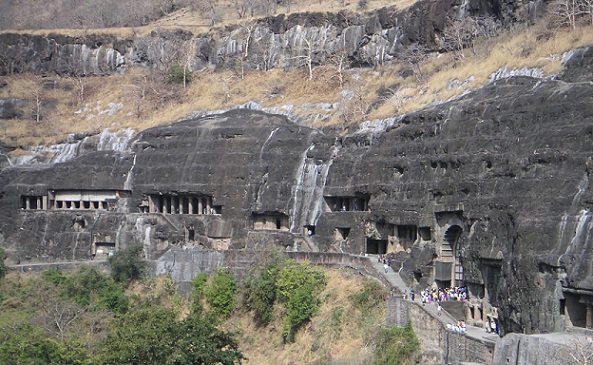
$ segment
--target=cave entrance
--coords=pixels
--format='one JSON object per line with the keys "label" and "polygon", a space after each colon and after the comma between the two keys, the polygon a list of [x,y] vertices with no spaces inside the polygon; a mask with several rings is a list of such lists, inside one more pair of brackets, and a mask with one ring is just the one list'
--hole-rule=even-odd
{"label": "cave entrance", "polygon": [[464,286],[465,282],[464,277],[464,273],[461,256],[461,235],[463,231],[459,225],[452,225],[446,230],[444,239],[446,243],[443,247],[443,258],[454,258],[453,273],[453,281],[452,285],[457,286]]}
{"label": "cave entrance", "polygon": [[369,254],[377,254],[381,255],[387,253],[387,247],[388,241],[386,240],[379,240],[375,239],[367,238],[366,247],[366,253]]}
{"label": "cave entrance", "polygon": [[188,240],[189,242],[194,241],[195,241],[195,230],[193,226],[192,226],[187,229],[187,234]]}
{"label": "cave entrance", "polygon": [[92,258],[104,259],[107,257],[112,256],[115,252],[116,244],[117,243],[113,242],[101,241],[103,242],[95,242],[94,245],[94,249],[92,253]]}
{"label": "cave entrance", "polygon": [[593,325],[593,297],[591,296],[575,294],[576,293],[564,292],[565,299],[563,304],[564,308],[564,313],[569,319],[573,326],[584,328],[591,328]]}

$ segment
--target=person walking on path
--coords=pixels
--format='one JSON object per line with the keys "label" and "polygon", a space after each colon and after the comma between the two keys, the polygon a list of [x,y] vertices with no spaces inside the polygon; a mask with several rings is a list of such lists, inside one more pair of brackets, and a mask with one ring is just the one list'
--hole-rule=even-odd
{"label": "person walking on path", "polygon": [[388,273],[389,265],[388,267],[387,263],[385,263],[384,266],[385,273]]}
{"label": "person walking on path", "polygon": [[441,307],[440,303],[441,302],[437,303],[437,315],[440,316],[441,316],[442,310],[442,305]]}

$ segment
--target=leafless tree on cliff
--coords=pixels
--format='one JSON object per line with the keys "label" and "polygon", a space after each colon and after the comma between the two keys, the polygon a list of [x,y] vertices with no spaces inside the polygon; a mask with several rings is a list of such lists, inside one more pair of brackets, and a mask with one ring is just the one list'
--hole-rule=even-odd
{"label": "leafless tree on cliff", "polygon": [[335,70],[335,74],[330,77],[338,81],[340,88],[343,88],[346,80],[346,75],[345,71],[347,67],[348,63],[348,53],[346,48],[346,44],[345,37],[342,37],[340,45],[334,53],[329,57],[329,61],[333,66]]}
{"label": "leafless tree on cliff", "polygon": [[31,75],[27,80],[28,88],[32,97],[33,104],[32,115],[35,121],[39,124],[43,118],[43,114],[44,88],[44,81],[41,75]]}
{"label": "leafless tree on cliff", "polygon": [[190,4],[190,8],[192,12],[197,11],[205,19],[210,20],[210,26],[215,26],[221,19],[218,9],[219,4],[219,0],[193,0]]}
{"label": "leafless tree on cliff", "polygon": [[[325,52],[324,48],[323,48],[326,42],[328,33],[328,27],[319,27],[315,33],[313,26],[307,31],[303,31],[302,27],[298,26],[300,33],[297,38],[303,42],[302,52],[303,53],[289,58],[292,59],[298,59],[302,61],[306,67],[308,72],[308,80],[314,80],[313,68],[316,61],[320,56],[320,54]],[[316,33],[319,32],[319,39],[316,41]]]}
{"label": "leafless tree on cliff", "polygon": [[408,47],[403,50],[399,55],[399,57],[402,61],[410,66],[418,82],[422,81],[424,77],[421,67],[422,62],[427,58],[428,49],[424,45],[420,44],[416,44]]}
{"label": "leafless tree on cliff", "polygon": [[254,13],[254,1],[252,0],[231,0],[231,4],[237,15],[239,19],[243,19],[249,15],[249,16],[253,17]]}
{"label": "leafless tree on cliff", "polygon": [[450,22],[443,35],[444,37],[444,48],[455,53],[458,58],[465,58],[464,49],[472,45],[472,41],[478,34],[479,29],[476,18],[470,17],[465,17],[460,19],[456,19]]}
{"label": "leafless tree on cliff", "polygon": [[570,349],[567,352],[570,357],[567,362],[568,364],[581,365],[589,365],[593,364],[593,338],[587,336],[586,339],[579,338],[575,338]]}
{"label": "leafless tree on cliff", "polygon": [[262,14],[266,17],[274,15],[276,11],[276,7],[277,3],[276,0],[255,0],[256,4],[256,6],[260,8],[262,12]]}
{"label": "leafless tree on cliff", "polygon": [[548,6],[548,15],[552,23],[553,24],[559,27],[569,27],[573,29],[576,29],[580,19],[586,16],[588,25],[593,25],[593,0],[554,0]]}
{"label": "leafless tree on cliff", "polygon": [[250,53],[250,47],[252,43],[253,36],[253,32],[255,27],[255,23],[250,21],[241,23],[241,27],[244,32],[243,41],[244,46],[244,50],[241,54],[239,59],[240,65],[241,79],[245,79],[245,65],[248,61]]}

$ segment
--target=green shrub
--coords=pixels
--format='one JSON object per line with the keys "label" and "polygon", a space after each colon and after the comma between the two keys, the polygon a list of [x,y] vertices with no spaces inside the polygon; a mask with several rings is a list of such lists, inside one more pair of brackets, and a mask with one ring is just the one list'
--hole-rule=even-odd
{"label": "green shrub", "polygon": [[246,286],[245,305],[254,312],[254,319],[259,326],[266,326],[273,320],[273,307],[276,300],[276,283],[280,269],[278,262],[273,262],[256,271],[247,279]]}
{"label": "green shrub", "polygon": [[0,337],[0,364],[62,364],[60,350],[57,343],[47,338],[44,334],[42,330],[27,323],[20,323],[6,331],[2,331],[3,333]]}
{"label": "green shrub", "polygon": [[283,337],[286,342],[294,342],[296,333],[300,327],[317,313],[319,307],[320,301],[315,295],[315,290],[309,283],[300,287],[296,288],[286,303],[286,313],[282,321],[282,333]]}
{"label": "green shrub", "polygon": [[48,269],[42,272],[42,277],[47,281],[51,283],[56,286],[58,286],[64,282],[65,282],[66,278],[63,273],[61,269],[56,267],[57,268]]}
{"label": "green shrub", "polygon": [[384,301],[387,294],[386,289],[378,282],[369,280],[364,283],[362,289],[357,293],[350,295],[350,298],[356,308],[357,308],[364,312],[371,308],[375,307]]}
{"label": "green shrub", "polygon": [[204,294],[204,291],[207,285],[208,274],[203,272],[199,274],[193,279],[191,283],[192,287],[192,301],[191,310],[192,314],[196,315],[200,315],[203,313],[204,307],[202,302]]}
{"label": "green shrub", "polygon": [[123,250],[119,251],[109,258],[109,263],[111,267],[111,277],[117,282],[127,284],[134,280],[140,280],[144,275],[146,271],[146,263],[140,256],[143,250],[141,245],[136,245]]}
{"label": "green shrub", "polygon": [[420,344],[412,328],[411,323],[403,327],[380,328],[375,352],[376,358],[374,365],[384,365],[399,364],[403,365],[410,364],[414,364],[420,348]]}
{"label": "green shrub", "polygon": [[204,295],[206,300],[210,306],[212,312],[216,317],[225,318],[229,317],[234,307],[234,301],[237,288],[236,280],[232,272],[228,269],[224,268],[220,268],[213,276],[210,283],[204,289]]}
{"label": "green shrub", "polygon": [[312,290],[321,291],[325,286],[325,281],[326,279],[324,273],[311,267],[308,263],[302,263],[298,264],[289,261],[280,271],[276,286],[277,286],[279,298],[287,302],[299,287],[309,285]]}
{"label": "green shrub", "polygon": [[276,283],[279,298],[285,302],[286,310],[286,314],[282,321],[282,334],[286,342],[293,342],[296,333],[301,326],[317,313],[320,302],[316,295],[325,287],[326,279],[324,273],[314,269],[309,265],[304,263],[296,264],[290,262],[280,270],[278,279]]}
{"label": "green shrub", "polygon": [[176,63],[171,64],[167,72],[167,82],[172,83],[184,85],[192,81],[193,76],[193,71],[189,70],[180,64],[176,62]]}
{"label": "green shrub", "polygon": [[129,312],[117,318],[104,344],[99,350],[98,355],[99,363],[104,365],[135,364],[139,365],[160,364],[178,365],[195,364],[219,364],[230,365],[242,362],[243,356],[238,350],[238,344],[233,334],[224,332],[216,328],[210,321],[192,315],[181,321],[176,320],[176,312],[172,309],[148,305]]}
{"label": "green shrub", "polygon": [[[97,269],[89,267],[82,267],[76,272],[69,276],[64,278],[60,285],[66,298],[82,306],[88,306],[95,303],[97,309],[109,309],[116,313],[124,313],[128,310],[129,301],[124,292],[123,287],[107,276],[97,271]],[[49,273],[48,277],[53,278],[57,278],[56,274]]]}
{"label": "green shrub", "polygon": [[5,276],[7,272],[7,268],[4,263],[5,258],[6,258],[5,252],[1,247],[0,250],[0,279],[4,277]]}

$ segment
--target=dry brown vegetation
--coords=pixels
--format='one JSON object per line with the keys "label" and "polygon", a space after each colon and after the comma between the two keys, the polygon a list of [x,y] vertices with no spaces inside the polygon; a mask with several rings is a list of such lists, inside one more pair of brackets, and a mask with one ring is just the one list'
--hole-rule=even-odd
{"label": "dry brown vegetation", "polygon": [[[0,90],[0,98],[22,98],[30,100],[26,115],[16,120],[0,120],[1,142],[24,149],[32,145],[51,143],[63,140],[68,133],[94,133],[106,128],[114,130],[130,127],[139,130],[155,126],[169,124],[198,110],[207,111],[226,109],[252,101],[269,108],[291,106],[313,126],[337,125],[348,126],[366,120],[393,117],[457,97],[488,82],[490,75],[500,69],[539,68],[546,76],[560,72],[562,54],[576,47],[593,44],[593,26],[585,24],[575,28],[551,28],[549,19],[542,19],[539,23],[520,31],[507,31],[493,38],[477,38],[461,58],[453,53],[428,54],[419,64],[402,63],[380,66],[373,69],[352,69],[341,72],[331,63],[314,68],[312,80],[304,69],[285,72],[277,69],[265,72],[215,71],[207,70],[194,73],[193,81],[186,86],[165,83],[164,73],[132,68],[127,74],[98,77],[60,79],[56,77],[41,78],[28,75],[4,78],[9,85]],[[190,26],[202,23],[187,8],[160,20],[150,26]],[[291,7],[292,11],[312,10],[330,4],[311,1]],[[319,103],[329,103],[339,106],[332,110],[322,110],[316,107]],[[39,122],[33,109],[40,109],[43,117]],[[404,77],[402,70],[412,70],[414,74]],[[110,103],[118,105],[112,113],[108,113]],[[368,7],[384,5],[370,0]],[[396,4],[402,7],[414,2],[403,1]],[[323,122],[315,116],[319,114],[327,116]],[[35,101],[39,99],[43,100],[39,107]],[[39,89],[40,82],[46,86]],[[343,6],[354,6],[351,2]]]}
{"label": "dry brown vegetation", "polygon": [[[245,363],[263,365],[294,364],[314,364],[343,363],[370,364],[374,348],[370,346],[385,316],[383,308],[371,313],[362,313],[353,306],[349,296],[360,291],[364,278],[352,271],[345,269],[343,270],[327,270],[328,282],[326,289],[320,295],[322,302],[319,312],[310,323],[300,330],[293,344],[283,344],[280,320],[275,321],[266,328],[257,328],[252,319],[251,314],[240,309],[233,313],[232,319],[225,324],[226,329],[238,331],[241,350],[248,359]],[[279,318],[281,310],[279,306],[275,317]]]}

